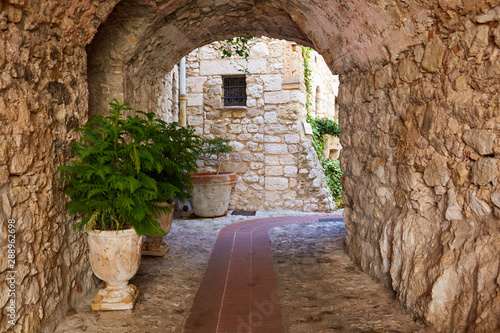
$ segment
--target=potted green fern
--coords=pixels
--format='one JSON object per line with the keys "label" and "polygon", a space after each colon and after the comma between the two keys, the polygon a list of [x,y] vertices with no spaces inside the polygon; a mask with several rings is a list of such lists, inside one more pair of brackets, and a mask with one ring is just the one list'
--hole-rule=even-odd
{"label": "potted green fern", "polygon": [[163,237],[165,233],[156,219],[170,210],[161,203],[171,201],[175,195],[181,195],[182,190],[165,177],[158,177],[159,174],[176,167],[171,160],[164,158],[166,147],[165,140],[158,139],[160,133],[165,130],[166,124],[151,113],[137,112],[137,116],[124,118],[123,112],[131,110],[129,106],[115,100],[110,104],[111,108],[108,117],[98,116],[79,128],[82,135],[80,139],[70,144],[75,157],[69,165],[58,167],[63,173],[62,179],[65,183],[65,191],[69,199],[66,205],[70,214],[77,214],[82,220],[74,225],[74,229],[81,230],[86,228],[88,235],[90,261],[95,275],[105,281],[105,287],[99,291],[92,304],[92,310],[120,310],[133,308],[138,295],[138,290],[127,282],[138,270],[141,259],[142,235],[153,235]]}
{"label": "potted green fern", "polygon": [[191,198],[194,214],[201,217],[216,217],[225,216],[227,213],[230,199],[231,191],[237,177],[236,173],[230,172],[220,172],[223,163],[226,159],[229,152],[234,149],[229,144],[229,138],[214,137],[216,138],[207,138],[203,139],[203,155],[206,160],[213,159],[217,167],[216,172],[208,172],[191,174],[193,181],[193,185],[190,190]]}
{"label": "potted green fern", "polygon": [[[165,125],[151,135],[151,140],[161,145],[163,162],[168,165],[160,172],[155,171],[147,173],[157,181],[160,186],[169,186],[165,189],[161,188],[163,192],[172,194],[181,201],[185,201],[189,198],[188,191],[192,184],[192,179],[189,173],[196,172],[197,168],[197,159],[201,152],[202,139],[195,134],[195,129],[191,126],[181,127],[176,123],[165,124]],[[163,240],[163,236],[147,235],[147,240],[143,243],[142,250],[142,255],[157,256],[164,256],[168,251],[168,246]],[[170,208],[170,212],[157,218],[163,231],[168,234],[171,228],[173,219],[174,197],[161,204]]]}

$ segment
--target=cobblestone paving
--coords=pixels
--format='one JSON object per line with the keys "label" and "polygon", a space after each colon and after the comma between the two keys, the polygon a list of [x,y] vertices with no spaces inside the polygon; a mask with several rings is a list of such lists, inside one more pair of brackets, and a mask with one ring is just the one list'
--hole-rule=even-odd
{"label": "cobblestone paving", "polygon": [[140,292],[138,302],[133,311],[122,311],[94,312],[90,310],[90,304],[97,291],[93,290],[80,302],[76,308],[69,311],[68,316],[57,328],[56,333],[78,333],[82,332],[101,333],[180,333],[187,317],[219,231],[226,225],[236,222],[251,219],[278,216],[301,215],[318,215],[318,213],[305,213],[290,211],[269,211],[267,212],[257,212],[256,216],[230,216],[212,219],[174,220],[172,228],[165,240],[170,245],[170,252],[163,258],[143,257],[140,269],[131,282],[137,286]]}
{"label": "cobblestone paving", "polygon": [[396,300],[391,292],[372,280],[355,266],[343,250],[345,234],[343,222],[320,222],[315,224],[290,225],[272,229],[269,234],[271,239],[285,331],[289,333],[368,332],[433,332],[422,325],[413,322],[410,317]]}
{"label": "cobblestone paving", "polygon": [[[323,222],[313,225],[279,227],[271,231],[284,323],[286,332],[429,332],[416,325],[393,299],[391,293],[359,271],[342,251],[344,231],[341,223]],[[272,212],[257,212],[256,217],[230,216],[214,219],[186,220],[175,220],[171,231],[166,238],[171,250],[163,259],[144,257],[139,272],[131,281],[140,291],[139,300],[133,311],[92,312],[89,304],[97,291],[93,289],[75,308],[70,310],[65,321],[60,324],[55,333],[71,332],[122,333],[135,332],[148,333],[181,332],[204,272],[219,230],[230,223],[256,218],[290,215],[319,215],[286,211]]]}

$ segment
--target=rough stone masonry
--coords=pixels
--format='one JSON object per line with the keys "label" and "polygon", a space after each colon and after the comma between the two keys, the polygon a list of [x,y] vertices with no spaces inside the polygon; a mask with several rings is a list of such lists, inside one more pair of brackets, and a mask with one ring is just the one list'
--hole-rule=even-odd
{"label": "rough stone masonry", "polygon": [[[220,169],[224,172],[236,172],[238,176],[231,197],[229,210],[255,210],[286,209],[327,212],[336,208],[316,153],[308,136],[304,135],[302,128],[307,116],[306,101],[306,88],[304,83],[304,63],[301,46],[286,41],[266,38],[254,38],[248,43],[249,51],[248,62],[237,58],[221,59],[220,42],[215,42],[196,49],[187,55],[187,123],[195,128],[197,134],[203,137],[228,137],[234,150]],[[317,100],[310,113],[315,117],[335,117],[335,90],[338,86],[338,78],[331,73],[321,56],[312,50],[312,59],[309,66],[313,79],[311,85],[314,91],[326,90],[324,94],[316,93],[311,99]],[[224,77],[243,74],[239,71],[248,67],[245,75],[246,89],[246,106],[225,106],[222,100],[223,90],[222,86]],[[198,160],[198,172],[215,172],[216,161],[212,159]],[[165,80],[163,96],[170,96],[173,86],[170,80]],[[168,106],[162,103],[160,115],[166,118],[173,113]]]}
{"label": "rough stone masonry", "polygon": [[79,297],[94,284],[87,257],[84,235],[71,231],[73,220],[64,209],[64,198],[55,168],[70,158],[68,143],[77,135],[74,129],[113,97],[129,100],[136,109],[156,110],[163,77],[182,57],[202,44],[239,35],[263,35],[291,40],[314,48],[321,53],[334,73],[342,74],[339,101],[342,138],[348,252],[359,266],[392,290],[413,315],[440,332],[491,332],[499,330],[500,306],[499,284],[500,216],[499,160],[500,13],[499,0],[289,0],[236,0],[122,0],[43,1],[9,0],[0,2],[0,218],[1,222],[0,249],[6,249],[7,219],[17,219],[17,325],[9,327],[6,316],[6,261],[0,254],[0,331],[27,332],[49,332]]}
{"label": "rough stone masonry", "polygon": [[399,298],[413,313],[439,331],[456,332],[491,332],[500,330],[499,258],[500,248],[500,189],[498,185],[500,144],[500,112],[499,7],[482,14],[471,16],[460,16],[469,5],[456,1],[441,1],[433,13],[438,25],[429,25],[423,42],[387,59],[382,65],[344,74],[340,93],[342,140],[344,146],[349,146],[342,157],[342,165],[346,175],[344,183],[346,205],[347,249],[356,263],[396,291]]}

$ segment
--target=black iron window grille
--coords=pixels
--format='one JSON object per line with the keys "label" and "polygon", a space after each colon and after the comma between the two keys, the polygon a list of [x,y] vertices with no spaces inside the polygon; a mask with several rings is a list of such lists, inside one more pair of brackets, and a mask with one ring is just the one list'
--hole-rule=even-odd
{"label": "black iron window grille", "polygon": [[236,77],[223,77],[223,106],[246,106],[246,76],[240,76]]}

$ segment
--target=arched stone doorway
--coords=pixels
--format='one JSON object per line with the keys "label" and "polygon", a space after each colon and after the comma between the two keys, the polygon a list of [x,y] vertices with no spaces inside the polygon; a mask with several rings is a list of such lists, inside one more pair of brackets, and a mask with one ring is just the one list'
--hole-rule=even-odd
{"label": "arched stone doorway", "polygon": [[[69,235],[69,219],[63,207],[64,198],[57,182],[55,167],[71,157],[66,147],[75,135],[73,128],[87,118],[86,47],[100,28],[96,38],[102,40],[87,50],[91,54],[102,53],[108,56],[90,58],[88,81],[101,83],[103,102],[120,94],[138,109],[156,108],[157,87],[162,76],[189,51],[208,42],[243,34],[264,35],[292,40],[312,46],[322,54],[334,72],[342,74],[339,103],[342,137],[348,250],[354,260],[366,271],[396,292],[399,298],[416,315],[441,331],[498,330],[498,285],[499,267],[498,218],[500,214],[498,156],[499,53],[498,0],[438,1],[433,0],[381,1],[354,0],[344,1],[137,1],[121,1],[112,15],[117,0],[95,5],[86,1],[60,6],[54,0],[27,5],[22,1],[10,1],[2,5],[2,40],[0,44],[0,67],[5,68],[0,75],[2,135],[0,158],[2,193],[2,221],[12,217],[20,220],[19,238],[27,240],[19,246],[26,268],[19,291],[23,306],[19,311],[20,320],[28,327],[39,327],[42,322],[49,326],[68,306],[66,299],[91,283],[84,254],[85,242]],[[90,113],[99,111],[99,103],[90,100]],[[55,282],[46,288],[46,281]]]}
{"label": "arched stone doorway", "polygon": [[[443,320],[438,313],[453,313],[467,310],[453,305],[453,301],[442,293],[442,285],[461,281],[466,285],[474,280],[469,274],[449,267],[444,255],[435,254],[444,244],[434,240],[455,217],[446,217],[446,211],[454,210],[453,195],[456,184],[448,183],[460,155],[456,149],[442,148],[447,145],[443,126],[446,122],[444,113],[434,111],[447,103],[458,109],[461,102],[438,93],[440,89],[447,90],[445,82],[442,88],[432,82],[443,79],[460,58],[460,52],[450,52],[455,46],[462,47],[461,43],[451,41],[459,35],[442,34],[429,21],[429,11],[434,8],[415,3],[370,5],[361,1],[325,3],[320,6],[307,2],[235,2],[202,6],[198,3],[160,6],[144,3],[141,8],[146,15],[133,15],[135,20],[142,20],[139,28],[128,30],[124,13],[138,13],[136,1],[122,1],[110,16],[110,27],[105,23],[95,42],[104,51],[100,38],[122,50],[123,95],[135,108],[152,110],[156,107],[159,83],[165,73],[185,54],[197,47],[211,41],[246,34],[284,38],[315,47],[335,72],[341,73],[340,119],[344,147],[343,166],[346,171],[345,190],[347,212],[348,250],[357,263],[386,286],[394,289],[402,301],[418,315],[437,327],[468,327],[466,320]],[[434,95],[419,98],[420,91],[434,90]],[[467,294],[465,290],[454,289],[452,298]],[[453,26],[443,13],[441,25]],[[454,5],[441,5],[440,10],[452,10]],[[483,25],[473,36],[477,38],[487,26]],[[418,139],[412,140],[412,131],[418,131]],[[416,122],[407,119],[421,113]],[[481,324],[492,328],[494,320]],[[429,143],[419,147],[419,139]],[[416,239],[415,243],[407,243],[404,239]],[[468,199],[469,205],[474,206],[475,199]],[[491,250],[499,247],[490,241]],[[435,276],[429,277],[427,272],[435,272]],[[119,17],[120,25],[113,23]],[[485,280],[494,281],[493,275]],[[365,189],[358,190],[361,183]],[[407,223],[412,227],[404,228]]]}

